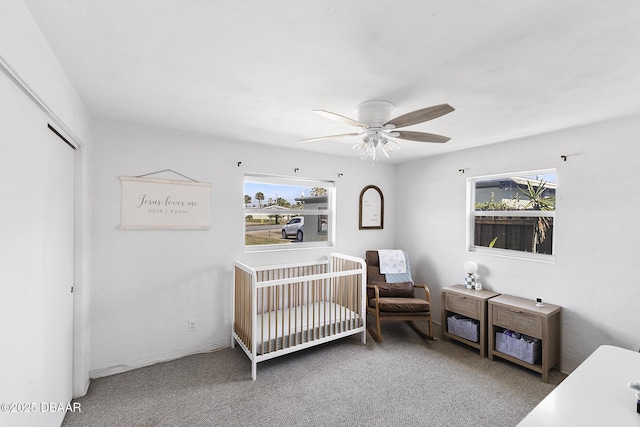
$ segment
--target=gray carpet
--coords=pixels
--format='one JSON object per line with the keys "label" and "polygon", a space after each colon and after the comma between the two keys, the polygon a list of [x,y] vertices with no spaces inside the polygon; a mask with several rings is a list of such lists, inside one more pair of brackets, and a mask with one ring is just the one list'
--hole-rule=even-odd
{"label": "gray carpet", "polygon": [[196,355],[92,381],[87,395],[73,401],[81,403],[81,412],[67,413],[63,426],[324,426],[514,426],[566,376],[552,370],[549,384],[541,383],[541,375],[505,361],[482,359],[476,350],[453,341],[442,340],[436,325],[437,341],[423,341],[407,324],[384,324],[382,343],[376,343],[368,336],[367,345],[361,344],[359,336],[347,338],[258,364],[257,380],[252,382],[250,361],[239,347]]}

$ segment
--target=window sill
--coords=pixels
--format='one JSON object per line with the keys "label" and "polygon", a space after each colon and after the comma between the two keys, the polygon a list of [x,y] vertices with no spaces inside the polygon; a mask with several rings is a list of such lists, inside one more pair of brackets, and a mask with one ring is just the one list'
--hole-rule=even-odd
{"label": "window sill", "polygon": [[290,242],[290,243],[267,245],[244,246],[244,253],[258,253],[262,252],[287,251],[293,251],[309,249],[326,248],[334,247],[335,245],[329,242],[312,242],[306,243]]}
{"label": "window sill", "polygon": [[467,248],[467,252],[475,253],[492,256],[530,261],[534,261],[548,263],[555,263],[556,259],[556,255],[541,254],[511,250],[506,249],[492,248],[472,246]]}

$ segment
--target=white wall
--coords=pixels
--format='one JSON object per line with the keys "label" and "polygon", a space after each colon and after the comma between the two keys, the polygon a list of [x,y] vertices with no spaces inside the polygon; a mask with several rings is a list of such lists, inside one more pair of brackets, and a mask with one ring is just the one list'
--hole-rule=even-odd
{"label": "white wall", "polygon": [[[640,119],[636,117],[628,119],[493,145],[407,163],[397,167],[397,209],[404,225],[396,224],[399,245],[411,252],[415,278],[428,283],[434,296],[435,315],[439,322],[441,307],[440,288],[464,281],[464,261],[473,260],[479,264],[479,277],[486,289],[527,298],[541,297],[545,301],[562,306],[562,371],[570,372],[601,344],[613,344],[637,351],[640,345],[640,277],[637,273],[640,233],[637,213],[640,209],[640,182],[637,177],[640,154]],[[466,179],[471,176],[531,170],[557,167],[558,181],[556,228],[556,263],[548,263],[511,259],[465,252],[465,227]],[[568,155],[567,161],[563,162],[560,155]]]}
{"label": "white wall", "polygon": [[[374,166],[355,157],[332,157],[319,154],[230,141],[220,141],[166,131],[98,121],[94,130],[95,153],[93,172],[94,205],[91,343],[93,356],[92,377],[101,376],[196,352],[230,346],[232,269],[234,259],[255,265],[319,259],[333,250],[363,257],[367,248],[392,247],[395,240],[396,206],[394,167],[382,164]],[[250,172],[335,180],[337,195],[337,240],[335,248],[309,249],[272,253],[243,253],[244,229],[243,212],[244,174]],[[171,169],[196,180],[211,183],[211,229],[204,231],[154,231],[120,230],[120,176],[137,176],[165,169]],[[361,190],[368,184],[380,186],[385,198],[385,230],[358,230],[358,203]],[[198,331],[187,332],[187,321],[190,317],[198,319]],[[163,174],[157,177],[183,179],[177,175]]]}

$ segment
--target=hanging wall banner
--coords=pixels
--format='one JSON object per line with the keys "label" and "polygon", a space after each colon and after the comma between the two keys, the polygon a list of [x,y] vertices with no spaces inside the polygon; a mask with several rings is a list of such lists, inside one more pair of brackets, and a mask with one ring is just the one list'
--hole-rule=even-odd
{"label": "hanging wall banner", "polygon": [[211,184],[207,183],[131,177],[121,177],[122,200],[121,205],[121,222],[120,229],[209,229],[210,225],[209,213]]}

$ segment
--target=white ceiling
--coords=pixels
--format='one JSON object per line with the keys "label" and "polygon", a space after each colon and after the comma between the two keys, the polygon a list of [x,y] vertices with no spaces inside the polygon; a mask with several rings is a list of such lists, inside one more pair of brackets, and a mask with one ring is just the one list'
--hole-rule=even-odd
{"label": "white ceiling", "polygon": [[358,130],[312,113],[312,109],[323,109],[356,119],[358,103],[381,98],[396,104],[392,117],[435,104],[450,103],[457,111],[407,129],[451,136],[447,144],[430,144],[400,140],[401,149],[389,161],[394,162],[581,125],[640,112],[640,2],[636,0],[484,0],[107,0],[24,0],[91,115],[96,119],[139,124],[193,133],[217,140],[241,140],[355,157],[350,139],[297,143],[301,139]]}

